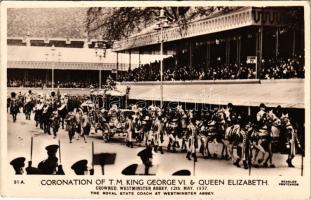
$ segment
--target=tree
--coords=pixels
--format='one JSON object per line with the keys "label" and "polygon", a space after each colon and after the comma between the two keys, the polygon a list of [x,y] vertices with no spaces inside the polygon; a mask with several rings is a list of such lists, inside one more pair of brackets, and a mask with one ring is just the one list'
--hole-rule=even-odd
{"label": "tree", "polygon": [[[109,43],[111,43],[116,40],[118,40],[129,37],[131,35],[139,32],[155,23],[157,18],[160,14],[161,7],[130,7],[108,8],[93,7],[88,9],[87,14],[87,21],[86,26],[88,35],[92,37],[96,36],[100,36]],[[228,12],[233,9],[237,9],[240,7],[163,7],[164,11],[164,14],[167,18],[170,24],[178,26],[181,37],[187,29],[188,24],[193,20],[199,17],[206,17],[211,15],[217,12]]]}

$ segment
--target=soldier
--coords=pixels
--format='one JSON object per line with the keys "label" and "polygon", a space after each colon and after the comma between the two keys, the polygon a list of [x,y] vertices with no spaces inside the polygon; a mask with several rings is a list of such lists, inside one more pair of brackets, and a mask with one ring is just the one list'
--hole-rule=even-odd
{"label": "soldier", "polygon": [[50,117],[52,113],[52,109],[50,100],[47,100],[44,106],[43,105],[42,117],[43,121],[43,125],[44,133],[46,133],[50,135],[51,135],[50,130]]}
{"label": "soldier", "polygon": [[133,124],[133,119],[132,115],[129,114],[127,117],[127,139],[126,146],[133,148],[133,140],[132,142],[133,136],[134,127]]}
{"label": "soldier", "polygon": [[86,160],[80,160],[76,162],[71,166],[71,168],[75,173],[77,175],[87,175],[87,174],[89,171],[89,175],[94,175],[94,169],[91,169],[88,171],[88,165],[87,167],[88,161]]}
{"label": "soldier", "polygon": [[35,112],[35,116],[34,118],[36,122],[36,128],[39,124],[41,126],[39,126],[42,130],[43,128],[43,126],[42,115],[44,103],[43,105],[43,99],[39,98],[41,99],[36,100],[38,101],[35,106],[34,110]]}
{"label": "soldier", "polygon": [[285,134],[287,139],[286,146],[286,147],[288,151],[288,158],[286,161],[288,165],[288,167],[294,168],[295,167],[292,163],[292,161],[296,154],[296,143],[299,149],[301,146],[300,142],[298,138],[297,131],[292,124],[287,113],[286,115],[283,114],[281,118],[283,123],[285,126]]}
{"label": "soldier", "polygon": [[13,159],[10,163],[10,165],[12,165],[15,171],[15,174],[18,175],[22,175],[24,172],[23,168],[25,165],[25,157],[20,157]]}
{"label": "soldier", "polygon": [[259,107],[260,107],[260,109],[256,116],[257,122],[259,124],[262,122],[263,116],[266,112],[266,107],[262,102]]}
{"label": "soldier", "polygon": [[57,111],[54,111],[51,116],[50,121],[51,119],[51,125],[53,132],[54,138],[56,138],[57,137],[57,133],[59,129],[60,125],[60,119]]}
{"label": "soldier", "polygon": [[74,111],[75,120],[76,120],[75,132],[79,133],[78,134],[77,140],[79,140],[81,134],[82,128],[82,115],[83,111],[82,113],[81,109],[75,108]]}
{"label": "soldier", "polygon": [[41,161],[38,165],[38,169],[40,170],[41,174],[49,174],[64,175],[64,172],[62,168],[62,165],[58,165],[58,159],[56,156],[59,146],[57,145],[50,145],[45,148],[47,150],[48,158],[45,160]]}
{"label": "soldier", "polygon": [[145,146],[150,146],[152,145],[153,135],[151,129],[151,123],[150,118],[147,114],[143,120],[142,125],[142,133],[144,134]]}
{"label": "soldier", "polygon": [[196,122],[195,118],[191,118],[190,120],[190,124],[188,126],[188,132],[189,136],[187,148],[187,154],[186,158],[189,160],[191,160],[191,156],[190,158],[191,154],[195,162],[197,162],[196,149],[197,138],[198,132],[197,128],[195,124]]}
{"label": "soldier", "polygon": [[[256,117],[257,121],[258,137],[259,137],[258,144],[259,149],[262,154],[262,158],[259,158],[258,160],[258,164],[262,163],[263,161],[263,166],[265,167],[269,166],[267,164],[267,162],[271,156],[270,146],[271,142],[271,139],[269,130],[268,115],[266,111],[266,107],[262,102],[260,105],[260,110],[257,114]],[[273,167],[272,162],[271,164],[272,166],[270,167]]]}
{"label": "soldier", "polygon": [[163,124],[161,122],[161,117],[159,116],[157,116],[154,122],[153,131],[155,144],[154,151],[157,152],[159,150],[163,155],[163,150],[162,146],[163,140]]}
{"label": "soldier", "polygon": [[173,118],[170,122],[168,126],[168,130],[166,131],[168,131],[169,141],[167,148],[168,151],[171,151],[171,146],[172,148],[172,152],[176,153],[176,148],[179,148],[179,144],[177,140],[178,133],[177,130],[178,126],[177,122],[178,124],[178,120],[177,118]]}
{"label": "soldier", "polygon": [[87,111],[86,109],[83,113],[82,118],[82,131],[81,138],[82,136],[85,142],[86,143],[87,143],[86,139],[86,135],[89,135],[91,127],[91,125]]}
{"label": "soldier", "polygon": [[71,144],[72,142],[72,140],[75,134],[76,124],[77,123],[76,120],[75,115],[71,112],[69,112],[65,120],[66,122],[66,129],[68,132],[69,140]]}

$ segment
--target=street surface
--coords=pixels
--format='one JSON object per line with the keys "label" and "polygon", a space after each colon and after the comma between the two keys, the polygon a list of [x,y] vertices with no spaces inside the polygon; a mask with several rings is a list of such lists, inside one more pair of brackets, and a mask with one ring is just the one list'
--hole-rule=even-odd
{"label": "street surface", "polygon": [[[59,130],[57,138],[54,139],[52,135],[44,134],[40,128],[35,127],[34,114],[31,115],[31,120],[25,120],[25,114],[19,113],[17,117],[17,122],[13,124],[12,117],[7,113],[8,121],[8,163],[14,158],[22,156],[26,158],[26,166],[30,158],[31,135],[33,138],[33,166],[36,167],[40,161],[47,158],[45,147],[52,144],[58,144],[59,139],[61,143],[61,159],[65,174],[75,174],[71,169],[71,165],[75,162],[82,159],[87,159],[89,168],[91,166],[92,150],[92,140],[94,144],[95,153],[117,153],[115,163],[116,164],[104,166],[105,174],[120,176],[123,169],[128,166],[135,163],[142,164],[140,159],[136,154],[144,148],[136,145],[132,149],[124,145],[124,136],[116,136],[109,144],[103,141],[100,133],[94,133],[94,129],[91,130],[92,134],[87,138],[87,144],[81,137],[79,141],[76,133],[73,143],[69,143],[68,133],[62,129]],[[166,152],[166,147],[163,154],[153,152],[154,156],[153,162],[156,167],[156,174],[159,176],[165,176],[170,175],[176,171],[183,169],[191,170],[192,175],[195,169],[195,176],[222,176],[249,176],[249,171],[232,165],[232,161],[228,161],[216,159],[203,159],[200,153],[198,153],[198,161],[194,166],[194,161],[187,161],[185,153],[174,153]],[[301,156],[297,155],[293,161],[295,168],[288,168],[286,163],[287,155],[274,154],[273,158],[276,168],[251,168],[251,176],[257,175],[264,176],[301,176]],[[101,174],[101,166],[95,166],[95,175]],[[11,173],[14,173],[12,166]]]}

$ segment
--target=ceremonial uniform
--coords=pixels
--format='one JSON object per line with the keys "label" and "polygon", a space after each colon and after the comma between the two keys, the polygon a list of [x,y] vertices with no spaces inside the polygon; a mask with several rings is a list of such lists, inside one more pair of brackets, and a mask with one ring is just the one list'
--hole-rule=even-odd
{"label": "ceremonial uniform", "polygon": [[153,129],[153,130],[155,145],[155,151],[156,153],[158,149],[163,155],[162,142],[163,144],[163,125],[160,120],[158,116],[154,122]]}
{"label": "ceremonial uniform", "polygon": [[189,135],[187,147],[187,154],[186,159],[187,157],[190,161],[191,159],[190,157],[192,153],[192,155],[194,159],[195,162],[197,162],[196,150],[196,146],[198,133],[197,127],[194,124],[195,120],[193,118],[188,126],[188,133]]}
{"label": "ceremonial uniform", "polygon": [[[87,172],[88,174],[88,165],[87,167],[88,161],[86,160],[80,160],[76,162],[71,166],[71,168],[75,173],[77,175],[88,175]],[[95,175],[94,174],[94,169],[90,169],[89,171],[89,175]]]}
{"label": "ceremonial uniform", "polygon": [[23,157],[19,157],[14,159],[10,162],[10,165],[12,165],[15,171],[15,174],[18,175],[22,175],[24,172],[23,168],[25,165],[25,158]]}
{"label": "ceremonial uniform", "polygon": [[72,140],[74,136],[76,127],[76,122],[77,124],[75,117],[72,113],[68,113],[68,114],[65,120],[66,120],[66,129],[68,132],[68,134],[69,138],[71,144],[72,142]]}
{"label": "ceremonial uniform", "polygon": [[50,145],[46,147],[48,158],[45,160],[41,161],[38,165],[38,169],[40,170],[41,174],[60,175],[64,175],[64,173],[61,165],[58,165],[58,159],[56,156],[57,151],[59,147],[58,145]]}
{"label": "ceremonial uniform", "polygon": [[134,127],[133,123],[132,116],[128,116],[127,119],[128,117],[127,122],[127,146],[131,147],[132,149],[133,147],[133,140],[132,142],[133,136]]}
{"label": "ceremonial uniform", "polygon": [[86,142],[86,139],[85,135],[89,135],[91,127],[91,125],[88,114],[86,113],[88,112],[84,112],[82,116],[82,132],[81,136],[83,137],[85,142]]}

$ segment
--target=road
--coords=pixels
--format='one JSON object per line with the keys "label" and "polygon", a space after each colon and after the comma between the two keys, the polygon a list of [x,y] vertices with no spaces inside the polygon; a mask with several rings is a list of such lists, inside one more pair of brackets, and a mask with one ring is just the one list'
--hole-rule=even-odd
{"label": "road", "polygon": [[[95,153],[117,153],[115,164],[105,166],[105,174],[116,175],[121,175],[121,171],[126,167],[134,163],[141,164],[141,161],[137,154],[144,147],[135,146],[131,148],[125,146],[123,137],[116,136],[111,143],[105,143],[98,132],[90,135],[87,139],[87,143],[84,143],[83,139],[78,140],[77,135],[71,144],[66,131],[61,128],[56,139],[51,135],[44,134],[42,130],[35,127],[35,123],[32,113],[31,120],[25,120],[24,114],[18,114],[17,118],[17,122],[13,123],[11,115],[7,115],[8,119],[8,163],[13,159],[20,156],[26,157],[26,163],[30,158],[30,147],[31,135],[34,139],[33,156],[33,166],[37,166],[39,162],[47,157],[45,146],[52,144],[57,144],[59,139],[61,144],[61,158],[63,167],[66,174],[74,174],[70,166],[75,162],[81,159],[87,159],[90,167],[92,155],[92,142],[94,142],[94,147]],[[188,161],[185,157],[185,153],[171,153],[164,151],[164,155],[153,152],[154,157],[153,162],[155,166],[153,170],[159,176],[167,176],[181,169],[187,169],[197,176],[207,176],[211,175],[222,176],[226,175],[233,176],[249,176],[249,170],[233,166],[231,161],[215,159],[204,159],[198,152],[198,161],[194,166],[194,161]],[[301,176],[301,156],[297,155],[293,161],[295,168],[288,168],[286,162],[286,155],[274,154],[274,162],[277,168],[251,168],[251,176],[259,175],[268,176]],[[95,175],[101,174],[101,170],[100,166],[95,166]],[[14,173],[13,167],[11,172]]]}

